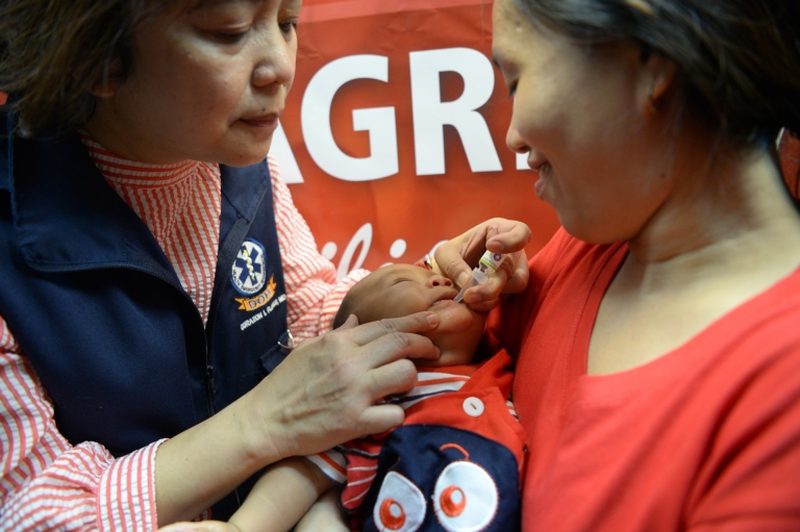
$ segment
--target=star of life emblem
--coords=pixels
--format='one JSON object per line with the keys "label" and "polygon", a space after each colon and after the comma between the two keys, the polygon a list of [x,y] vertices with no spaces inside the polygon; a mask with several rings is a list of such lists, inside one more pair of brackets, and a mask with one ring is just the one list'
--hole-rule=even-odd
{"label": "star of life emblem", "polygon": [[240,293],[244,295],[252,295],[258,292],[264,287],[267,277],[265,269],[265,249],[260,243],[253,239],[246,239],[243,243],[234,261],[232,268],[231,276],[234,287]]}

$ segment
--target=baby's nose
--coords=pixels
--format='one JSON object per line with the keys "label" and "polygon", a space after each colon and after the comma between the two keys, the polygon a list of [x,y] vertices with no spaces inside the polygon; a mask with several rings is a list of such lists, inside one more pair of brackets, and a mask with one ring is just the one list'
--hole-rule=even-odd
{"label": "baby's nose", "polygon": [[444,276],[436,274],[430,277],[429,281],[429,285],[433,287],[444,286],[453,286],[453,282],[448,278]]}

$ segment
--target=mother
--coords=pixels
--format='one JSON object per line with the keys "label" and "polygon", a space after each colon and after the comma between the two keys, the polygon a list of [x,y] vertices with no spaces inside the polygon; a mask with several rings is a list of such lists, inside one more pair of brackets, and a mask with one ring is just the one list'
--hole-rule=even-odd
{"label": "mother", "polygon": [[506,141],[513,150],[525,154],[537,175],[536,194],[555,207],[563,227],[531,262],[528,291],[505,302],[492,318],[492,334],[519,354],[513,400],[529,435],[530,458],[524,488],[523,528],[545,530],[673,530],[677,529],[796,530],[800,527],[800,219],[797,202],[787,193],[776,159],[775,140],[782,126],[800,131],[800,5],[794,0],[495,0],[493,53],[513,97],[513,114]]}

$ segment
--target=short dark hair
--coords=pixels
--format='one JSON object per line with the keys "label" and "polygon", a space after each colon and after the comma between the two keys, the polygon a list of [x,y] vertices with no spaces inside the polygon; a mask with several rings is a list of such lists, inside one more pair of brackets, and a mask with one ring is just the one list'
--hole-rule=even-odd
{"label": "short dark hair", "polygon": [[579,43],[591,45],[623,40],[632,40],[640,43],[646,51],[653,51],[673,59],[681,72],[684,98],[694,116],[703,116],[724,134],[735,140],[749,142],[766,138],[773,140],[782,126],[800,133],[800,0],[512,0],[536,24],[540,24],[567,35]]}
{"label": "short dark hair", "polygon": [[91,89],[111,78],[126,79],[132,68],[132,40],[135,29],[150,16],[169,10],[178,10],[198,4],[196,0],[5,0],[0,5],[0,90],[12,95],[11,103],[19,114],[21,123],[30,131],[51,130],[57,132],[73,131],[83,126],[93,113],[95,102]]}

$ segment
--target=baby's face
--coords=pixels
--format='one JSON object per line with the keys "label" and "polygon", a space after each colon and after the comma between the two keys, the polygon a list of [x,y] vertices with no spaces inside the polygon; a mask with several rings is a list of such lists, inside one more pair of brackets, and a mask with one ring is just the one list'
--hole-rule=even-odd
{"label": "baby's face", "polygon": [[353,310],[362,323],[429,310],[439,315],[441,325],[427,336],[440,348],[442,354],[436,365],[450,365],[470,363],[483,331],[485,315],[473,311],[465,305],[452,301],[457,293],[455,285],[447,278],[420,267],[404,264],[394,264],[382,268],[372,273],[353,288],[358,301]]}

